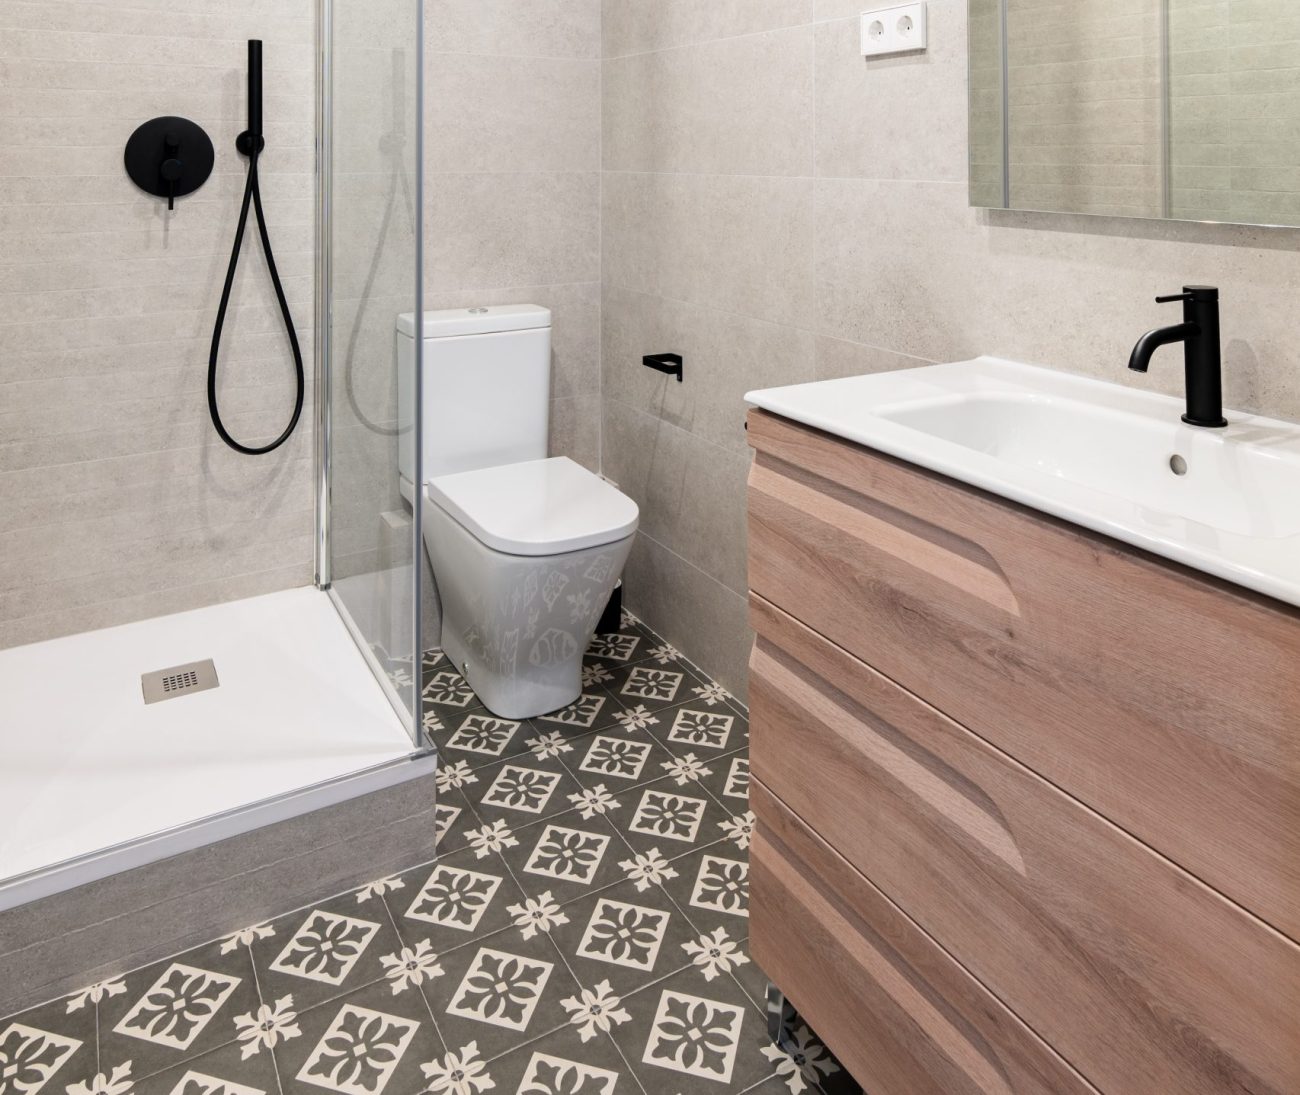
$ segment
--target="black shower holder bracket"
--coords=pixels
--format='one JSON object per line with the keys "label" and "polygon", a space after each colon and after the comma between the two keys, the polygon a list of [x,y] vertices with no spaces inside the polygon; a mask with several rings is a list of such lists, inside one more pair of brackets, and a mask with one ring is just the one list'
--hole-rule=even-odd
{"label": "black shower holder bracket", "polygon": [[196,123],[183,117],[161,116],[145,122],[134,131],[126,143],[123,157],[125,170],[136,186],[148,194],[168,200],[168,210],[174,209],[176,199],[193,193],[203,186],[211,175],[215,160],[214,147],[206,132]]}

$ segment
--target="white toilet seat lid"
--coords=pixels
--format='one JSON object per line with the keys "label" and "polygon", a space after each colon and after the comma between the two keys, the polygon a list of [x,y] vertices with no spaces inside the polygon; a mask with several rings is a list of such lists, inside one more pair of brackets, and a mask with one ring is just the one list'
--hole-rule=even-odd
{"label": "white toilet seat lid", "polygon": [[599,477],[564,456],[441,476],[426,483],[426,499],[446,512],[487,547],[504,553],[523,556],[555,555],[616,542],[634,533],[640,516],[636,503]]}

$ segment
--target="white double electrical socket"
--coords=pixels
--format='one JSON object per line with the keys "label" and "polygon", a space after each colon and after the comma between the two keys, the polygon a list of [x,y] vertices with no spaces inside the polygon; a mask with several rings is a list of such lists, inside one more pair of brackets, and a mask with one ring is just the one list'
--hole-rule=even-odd
{"label": "white double electrical socket", "polygon": [[892,6],[884,9],[862,13],[862,54],[870,57],[912,52],[926,49],[928,42],[927,7],[925,0]]}

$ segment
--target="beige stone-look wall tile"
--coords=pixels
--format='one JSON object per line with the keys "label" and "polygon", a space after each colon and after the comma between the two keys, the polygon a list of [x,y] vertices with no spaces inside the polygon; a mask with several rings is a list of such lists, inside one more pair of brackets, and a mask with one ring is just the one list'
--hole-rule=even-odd
{"label": "beige stone-look wall tile", "polygon": [[[1162,351],[1148,377],[1130,375],[1124,365],[1138,335],[1171,319],[1153,297],[1195,281],[1221,285],[1224,292],[1225,387],[1232,407],[1300,420],[1300,353],[1294,341],[1294,303],[1300,292],[1300,233],[1092,217],[989,213],[970,208],[966,0],[930,0],[932,45],[926,54],[866,62],[857,49],[860,0],[709,2],[702,0],[604,0],[603,336],[604,467],[642,506],[642,527],[627,573],[628,606],[726,684],[742,693],[749,642],[736,547],[742,541],[743,460],[728,472],[725,454],[744,456],[743,393],[751,388],[915,367],[992,353],[1171,393],[1182,392],[1182,369],[1176,350]],[[1158,182],[1137,150],[1151,126],[1149,28],[1144,20],[1119,46],[1090,31],[1075,6],[1054,4],[1055,17],[1041,20],[1016,42],[1017,55],[1043,75],[1017,99],[1021,185],[1029,199],[1048,203],[1104,182],[1094,210],[1122,214],[1144,205]],[[1254,183],[1255,209],[1267,186],[1288,185],[1300,158],[1253,162],[1210,152],[1178,161],[1185,192],[1214,200],[1226,181]],[[1233,121],[1238,150],[1281,138],[1300,146],[1300,120],[1281,111],[1262,121],[1246,116]],[[1051,144],[1091,129],[1108,137],[1098,154],[1063,171],[1053,167]],[[686,382],[679,384],[640,367],[643,354],[674,350],[686,357]],[[1267,97],[1268,41],[1242,60],[1249,93]],[[977,134],[976,170],[1000,190],[1000,165],[988,158],[999,131]],[[813,34],[811,113],[803,114],[802,44]],[[1208,94],[1221,72],[1196,73],[1184,57],[1179,78]],[[1136,0],[1100,0],[1105,18],[1133,11]],[[806,139],[788,135],[798,125],[812,141],[812,169],[802,168]],[[776,43],[789,47],[763,65],[747,64]],[[1100,95],[1079,95],[1084,76],[1099,81]],[[1206,131],[1190,103],[1183,117]]]}
{"label": "beige stone-look wall tile", "polygon": [[425,308],[434,309],[533,302],[552,310],[551,454],[567,456],[598,472],[600,465],[600,390],[602,66],[601,0],[425,0]]}
{"label": "beige stone-look wall tile", "polygon": [[745,484],[750,462],[749,453],[724,451],[703,438],[608,398],[605,402],[604,439],[605,473],[641,507],[640,530],[737,593],[744,593],[746,569]]}
{"label": "beige stone-look wall tile", "polygon": [[807,180],[729,175],[632,174],[606,172],[604,177],[603,280],[607,284],[793,326],[810,326],[813,318],[813,192]]}
{"label": "beige stone-look wall tile", "polygon": [[652,622],[655,630],[744,702],[748,692],[748,660],[754,637],[748,622],[748,600],[643,533],[637,533],[625,571],[625,586],[634,600],[631,610]]}
{"label": "beige stone-look wall tile", "polygon": [[860,19],[856,16],[819,24],[816,28],[816,174],[825,177],[905,178],[944,181],[966,180],[968,172],[968,128],[965,11],[968,0],[929,0],[930,44],[926,52],[872,60],[862,57]]}
{"label": "beige stone-look wall tile", "polygon": [[493,290],[503,286],[567,284],[600,280],[600,174],[592,173],[426,174],[425,265],[427,294],[463,289]]}
{"label": "beige stone-look wall tile", "polygon": [[433,52],[478,54],[522,58],[574,58],[597,59],[601,58],[601,14],[598,0],[464,0],[425,0],[424,14],[427,46]]}
{"label": "beige stone-look wall tile", "polygon": [[619,171],[680,171],[717,174],[809,176],[812,172],[813,37],[811,27],[799,27],[610,60],[604,65],[604,168]]}
{"label": "beige stone-look wall tile", "polygon": [[806,25],[811,22],[813,0],[603,0],[604,56],[615,57],[752,34],[782,28]]}
{"label": "beige stone-look wall tile", "polygon": [[595,60],[505,57],[471,54],[439,54],[428,58],[425,114],[426,156],[431,172],[589,172],[600,170],[601,65]]}
{"label": "beige stone-look wall tile", "polygon": [[[312,347],[314,156],[314,4],[290,0],[270,8],[245,1],[191,0],[186,4],[5,3],[0,8],[0,255],[0,648],[307,583],[313,573],[312,415],[306,413],[292,442],[274,455],[253,460],[227,451],[208,422],[205,388],[209,341],[243,190],[245,162],[233,145],[245,122],[246,38],[266,41],[266,151],[261,162],[263,196],[276,256],[310,376]],[[256,444],[280,433],[293,407],[292,359],[257,245],[244,250],[226,321],[219,376],[222,411],[235,436]],[[122,146],[138,124],[163,113],[190,117],[208,130],[216,151],[215,171],[204,187],[167,214],[164,203],[137,190],[122,170]]]}
{"label": "beige stone-look wall tile", "polygon": [[[814,378],[814,339],[811,331],[612,286],[607,287],[603,311],[603,391],[607,399],[615,399],[719,446],[742,454],[749,450],[745,434],[743,397],[748,390],[807,381]],[[687,380],[681,382],[643,367],[642,358],[647,352],[681,352],[687,360]]]}

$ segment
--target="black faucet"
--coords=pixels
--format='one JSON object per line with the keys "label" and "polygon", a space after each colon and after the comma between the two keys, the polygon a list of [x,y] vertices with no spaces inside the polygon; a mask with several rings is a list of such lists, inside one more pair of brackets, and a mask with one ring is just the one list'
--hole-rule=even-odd
{"label": "black faucet", "polygon": [[1131,355],[1129,368],[1146,374],[1153,354],[1159,347],[1178,342],[1184,343],[1187,411],[1181,419],[1190,425],[1212,428],[1224,428],[1229,424],[1223,415],[1219,307],[1219,289],[1207,286],[1185,286],[1182,294],[1157,298],[1157,303],[1184,302],[1184,323],[1151,331],[1140,338]]}

